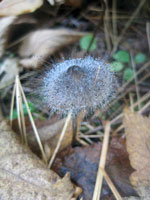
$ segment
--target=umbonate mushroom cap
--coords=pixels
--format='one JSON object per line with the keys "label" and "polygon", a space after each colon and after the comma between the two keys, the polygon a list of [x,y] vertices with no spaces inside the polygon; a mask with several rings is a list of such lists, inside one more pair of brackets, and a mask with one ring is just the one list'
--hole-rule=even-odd
{"label": "umbonate mushroom cap", "polygon": [[42,82],[42,85],[40,89],[40,94],[44,102],[52,111],[64,114],[68,112],[76,113],[82,110],[92,109],[96,109],[97,107],[104,108],[114,96],[118,87],[118,83],[114,73],[109,70],[109,64],[105,63],[104,60],[95,59],[90,56],[84,58],[70,59],[64,61],[56,64],[52,68],[45,72]]}

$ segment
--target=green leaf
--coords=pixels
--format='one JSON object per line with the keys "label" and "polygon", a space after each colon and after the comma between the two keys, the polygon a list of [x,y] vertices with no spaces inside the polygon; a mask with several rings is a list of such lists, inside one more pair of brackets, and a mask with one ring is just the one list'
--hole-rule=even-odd
{"label": "green leaf", "polygon": [[[34,105],[30,102],[28,102],[28,105],[31,112],[35,111],[35,109]],[[23,111],[25,115],[29,113],[28,112],[25,104],[23,104]]]}
{"label": "green leaf", "polygon": [[140,63],[144,63],[146,60],[146,55],[142,53],[138,53],[135,57],[135,63],[139,64]]}
{"label": "green leaf", "polygon": [[117,51],[113,56],[114,59],[123,63],[129,63],[130,61],[130,57],[128,52],[127,51],[119,50],[121,51]]}
{"label": "green leaf", "polygon": [[120,62],[115,61],[111,63],[110,64],[110,71],[116,72],[120,72],[123,68],[124,67],[122,63]]}
{"label": "green leaf", "polygon": [[132,76],[133,78],[134,73],[132,69],[130,68],[126,68],[124,71],[124,72],[123,76],[125,81],[128,81]]}
{"label": "green leaf", "polygon": [[[87,51],[91,42],[93,38],[93,35],[91,34],[89,34],[85,36],[80,39],[79,44],[81,49]],[[89,50],[90,51],[91,51],[95,50],[97,46],[96,44],[96,40],[94,37],[94,39]]]}
{"label": "green leaf", "polygon": [[[28,102],[29,108],[32,113],[35,109],[34,105],[30,102]],[[16,119],[18,116],[17,111],[15,108],[13,111],[13,117],[11,118]],[[27,115],[28,113],[27,109],[25,104],[23,104],[23,111],[24,115]]]}

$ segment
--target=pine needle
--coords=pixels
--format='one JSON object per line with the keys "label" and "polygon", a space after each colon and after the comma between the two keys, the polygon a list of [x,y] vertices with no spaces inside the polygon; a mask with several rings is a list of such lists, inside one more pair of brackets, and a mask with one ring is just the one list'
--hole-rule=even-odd
{"label": "pine needle", "polygon": [[21,134],[21,140],[23,144],[24,142],[24,136],[22,127],[21,122],[21,116],[20,112],[21,114],[20,107],[20,103],[21,105],[20,101],[21,97],[19,83],[19,77],[20,76],[16,75],[16,82],[15,80],[16,88],[16,101],[17,115],[18,117],[17,118],[18,122],[19,130]]}
{"label": "pine needle", "polygon": [[29,107],[28,103],[23,90],[21,84],[19,80],[19,85],[23,98],[25,104],[28,112],[29,117],[32,127],[34,131],[34,133],[38,143],[42,156],[44,162],[47,163],[47,158],[42,144],[37,130],[36,126],[34,121],[30,110]]}
{"label": "pine needle", "polygon": [[146,24],[146,30],[148,43],[149,49],[149,53],[150,51],[150,23],[148,21]]}
{"label": "pine needle", "polygon": [[114,46],[112,51],[111,54],[112,55],[113,55],[115,51],[116,51],[118,46],[124,35],[127,30],[137,15],[144,4],[146,0],[141,0],[139,4],[133,14],[125,25],[125,26],[122,31],[120,35],[117,39]]}
{"label": "pine needle", "polygon": [[100,158],[98,170],[96,181],[93,197],[93,199],[91,200],[99,200],[100,198],[102,186],[103,180],[103,175],[101,171],[101,167],[103,170],[105,167],[107,153],[109,140],[110,132],[110,123],[107,123],[105,128],[104,139],[101,153]]}
{"label": "pine needle", "polygon": [[63,139],[68,126],[71,119],[71,113],[69,113],[66,119],[66,122],[65,123],[62,131],[59,139],[54,152],[52,156],[48,165],[48,168],[51,168],[52,165],[57,153],[58,153],[58,151],[60,147],[61,143]]}
{"label": "pine needle", "polygon": [[109,177],[106,172],[103,168],[100,168],[101,171],[104,177],[110,188],[116,199],[117,200],[122,200],[122,198],[117,190]]}
{"label": "pine needle", "polygon": [[10,115],[10,125],[12,128],[13,115],[14,103],[16,90],[16,83],[14,83],[14,85],[13,89],[11,102]]}

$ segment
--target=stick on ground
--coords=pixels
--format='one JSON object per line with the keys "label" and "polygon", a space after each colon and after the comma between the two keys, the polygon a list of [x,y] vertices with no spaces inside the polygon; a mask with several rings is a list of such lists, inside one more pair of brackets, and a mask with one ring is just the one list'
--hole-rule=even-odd
{"label": "stick on ground", "polygon": [[105,127],[105,131],[104,136],[103,144],[101,153],[100,158],[98,170],[96,182],[93,196],[93,200],[99,200],[100,198],[102,186],[103,179],[103,175],[101,171],[101,167],[103,170],[105,167],[106,160],[108,147],[110,132],[110,123],[108,122]]}

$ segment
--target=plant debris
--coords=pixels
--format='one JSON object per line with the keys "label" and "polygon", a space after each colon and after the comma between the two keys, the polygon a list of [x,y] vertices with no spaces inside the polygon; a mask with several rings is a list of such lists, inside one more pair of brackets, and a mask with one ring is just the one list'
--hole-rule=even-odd
{"label": "plant debris", "polygon": [[[62,176],[67,172],[70,172],[72,180],[83,189],[83,199],[90,200],[92,199],[96,177],[99,159],[99,155],[101,151],[102,143],[98,143],[91,146],[83,147],[77,147],[73,149],[69,148],[61,152],[57,158],[52,168]],[[110,147],[108,151],[106,165],[106,172],[107,172],[117,188],[118,188],[122,196],[127,196],[136,195],[136,194],[129,181],[129,176],[133,170],[130,165],[127,152],[125,148],[125,141],[117,138],[112,139]],[[102,192],[102,198],[106,198],[113,195],[104,180]]]}
{"label": "plant debris", "polygon": [[27,35],[20,46],[19,50],[19,54],[22,58],[20,62],[24,67],[30,67],[34,68],[38,67],[41,62],[41,61],[45,60],[47,56],[52,54],[56,52],[59,49],[80,39],[85,33],[74,31],[69,30],[65,29],[57,29],[55,30],[46,29],[42,30],[39,30],[32,32],[28,35]]}
{"label": "plant debris", "polygon": [[129,154],[129,157],[131,165],[136,171],[135,171],[131,174],[130,179],[132,184],[135,188],[140,197],[140,198],[131,197],[128,199],[135,200],[133,199],[149,200],[150,198],[150,176],[149,178],[150,170],[150,141],[150,119],[146,117],[144,117],[137,113],[133,113],[131,110],[126,108],[124,112],[125,116],[124,117],[124,124],[126,133],[127,141],[127,150]]}
{"label": "plant debris", "polygon": [[[149,177],[150,171],[150,151],[149,137],[150,131],[149,119],[150,105],[150,63],[149,59],[150,41],[150,25],[148,21],[150,14],[150,1],[146,0],[100,1],[70,0],[0,0],[0,7],[0,109],[18,136],[14,133],[4,120],[0,120],[0,199],[4,200],[17,199],[39,200],[44,199],[81,200],[133,200],[150,200],[150,181]],[[85,111],[81,119],[79,115],[80,110]],[[67,172],[71,173],[71,181],[69,177]],[[60,179],[59,175],[65,177]]]}
{"label": "plant debris", "polygon": [[6,0],[2,0],[0,3],[0,16],[12,16],[28,13],[33,12],[43,4],[43,0],[31,0],[33,1],[27,0],[10,0],[12,1]]}
{"label": "plant debris", "polygon": [[72,184],[69,179],[69,175],[66,175],[62,180],[53,171],[49,170],[43,162],[38,158],[25,146],[20,143],[19,139],[7,124],[5,121],[0,121],[0,154],[1,158],[0,165],[0,197],[2,200],[11,199],[16,199],[20,200],[31,199],[29,200],[41,199],[43,198],[49,200],[62,200],[66,199],[70,200],[74,193],[74,189]]}

